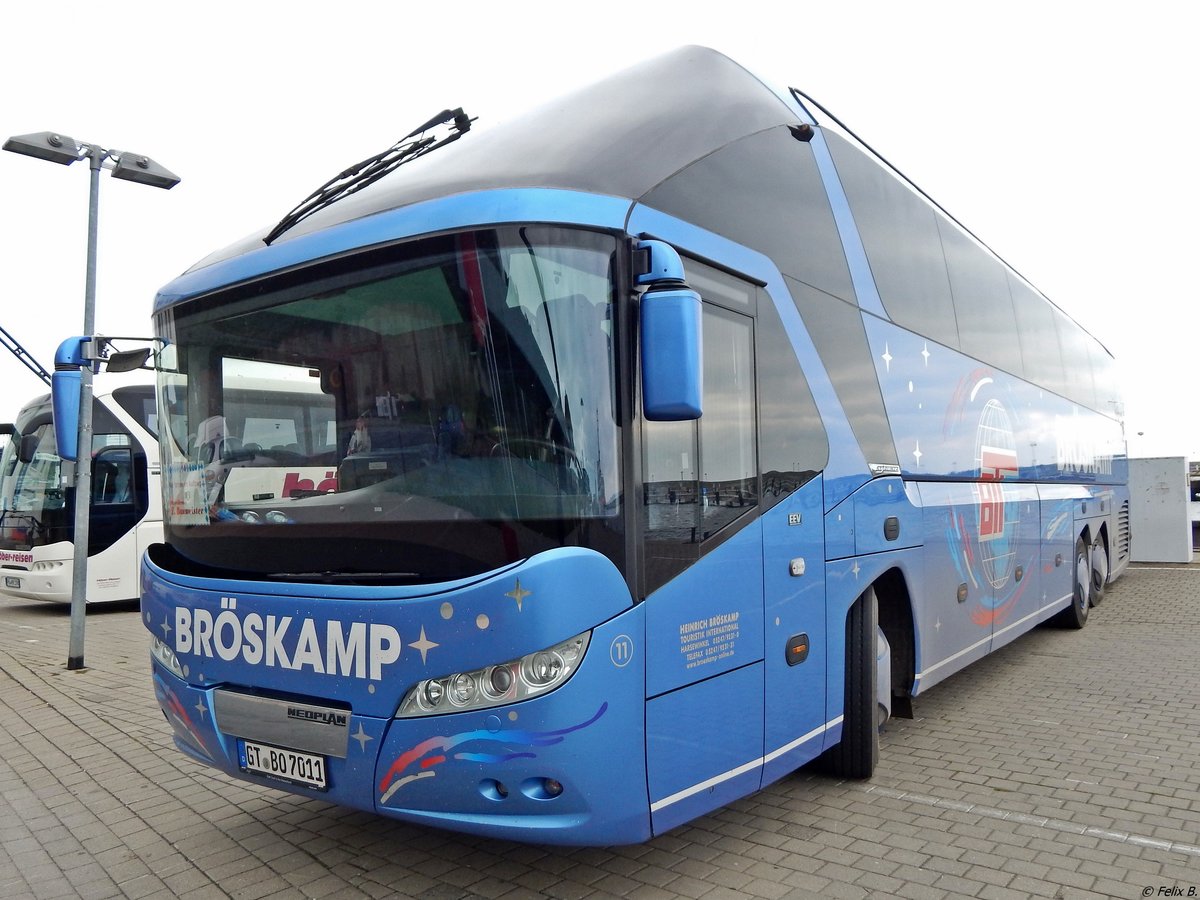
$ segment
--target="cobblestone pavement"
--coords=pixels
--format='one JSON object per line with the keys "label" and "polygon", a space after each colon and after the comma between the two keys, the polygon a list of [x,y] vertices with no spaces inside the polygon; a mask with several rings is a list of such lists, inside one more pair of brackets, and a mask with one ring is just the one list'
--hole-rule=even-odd
{"label": "cobblestone pavement", "polygon": [[442,900],[470,897],[790,898],[795,897],[1025,898],[1197,896],[1200,887],[1200,566],[1133,568],[1110,592],[1082,632],[1040,628],[918,698],[915,719],[892,721],[884,733],[881,767],[870,783],[843,783],[805,769],[730,807],[640,846],[603,849],[559,849],[492,841],[419,828],[234,781],[192,762],[172,747],[167,726],[152,697],[146,637],[135,606],[93,610],[87,620],[86,670],[65,670],[69,619],[62,609],[0,598],[0,898],[189,898],[415,897]]}

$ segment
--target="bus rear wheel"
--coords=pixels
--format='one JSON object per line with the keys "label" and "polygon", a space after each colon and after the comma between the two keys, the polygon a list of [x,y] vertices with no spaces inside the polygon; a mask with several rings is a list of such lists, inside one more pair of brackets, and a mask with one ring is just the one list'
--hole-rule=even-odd
{"label": "bus rear wheel", "polygon": [[1091,602],[1092,568],[1091,559],[1087,542],[1081,536],[1076,540],[1075,553],[1073,596],[1070,605],[1054,617],[1054,622],[1062,627],[1073,629],[1082,629],[1087,621]]}
{"label": "bus rear wheel", "polygon": [[1109,572],[1109,565],[1108,554],[1103,537],[1099,537],[1092,546],[1090,555],[1091,563],[1091,586],[1090,601],[1092,606],[1098,606],[1103,598]]}
{"label": "bus rear wheel", "polygon": [[873,773],[879,757],[877,678],[878,605],[874,589],[870,588],[855,601],[848,614],[846,628],[845,691],[841,741],[823,754],[824,768],[838,778],[868,779]]}

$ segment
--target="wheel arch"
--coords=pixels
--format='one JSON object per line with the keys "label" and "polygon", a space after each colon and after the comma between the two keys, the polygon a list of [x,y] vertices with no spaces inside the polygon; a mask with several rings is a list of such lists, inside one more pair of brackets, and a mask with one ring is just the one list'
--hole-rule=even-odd
{"label": "wheel arch", "polygon": [[916,636],[912,598],[906,577],[898,567],[893,567],[880,575],[873,584],[876,593],[878,609],[878,624],[890,646],[891,652],[891,682],[893,714],[911,718],[911,699],[915,680]]}

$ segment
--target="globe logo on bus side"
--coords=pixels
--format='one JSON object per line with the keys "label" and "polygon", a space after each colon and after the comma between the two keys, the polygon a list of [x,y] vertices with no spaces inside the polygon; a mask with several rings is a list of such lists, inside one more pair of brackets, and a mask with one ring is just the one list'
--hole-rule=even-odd
{"label": "globe logo on bus side", "polygon": [[983,574],[997,592],[1007,584],[1013,571],[1016,552],[1013,539],[1016,529],[1018,504],[1006,504],[1003,480],[1016,476],[1019,470],[1014,436],[1011,421],[1003,405],[997,399],[989,399],[981,412],[976,438],[975,458],[978,465],[979,479],[975,486],[978,522],[978,546]]}

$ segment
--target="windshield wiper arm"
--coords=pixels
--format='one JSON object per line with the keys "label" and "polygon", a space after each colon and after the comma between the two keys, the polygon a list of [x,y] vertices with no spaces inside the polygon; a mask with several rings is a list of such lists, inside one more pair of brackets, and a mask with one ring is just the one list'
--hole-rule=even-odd
{"label": "windshield wiper arm", "polygon": [[[453,110],[443,110],[386,150],[347,168],[312,193],[293,209],[262,239],[267,246],[301,221],[319,210],[370,185],[404,164],[455,141],[469,130],[475,118],[469,118],[460,107]],[[426,136],[425,132],[450,122],[450,133],[444,137]]]}

